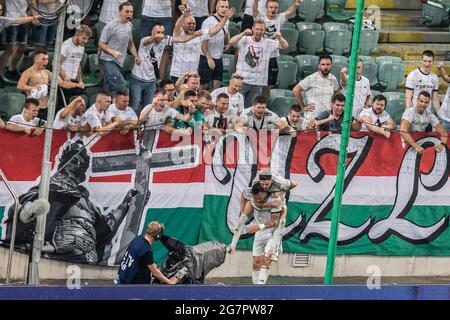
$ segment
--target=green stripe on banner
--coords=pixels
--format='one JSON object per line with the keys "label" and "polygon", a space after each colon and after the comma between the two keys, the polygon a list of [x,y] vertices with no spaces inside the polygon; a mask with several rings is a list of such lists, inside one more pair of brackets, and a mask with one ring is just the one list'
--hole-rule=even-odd
{"label": "green stripe on banner", "polygon": [[[152,208],[147,211],[145,222],[141,234],[145,233],[147,224],[152,221],[157,221],[164,224],[166,234],[188,245],[194,245],[198,244],[199,233],[202,221],[202,208],[178,208],[156,209]],[[156,242],[152,246],[154,253],[154,257],[155,261],[159,266],[167,255],[167,250],[160,242]]]}
{"label": "green stripe on banner", "polygon": [[[337,254],[356,255],[363,254],[389,256],[450,256],[450,251],[447,246],[450,242],[450,232],[447,226],[438,237],[427,243],[414,244],[403,239],[393,233],[385,240],[379,243],[372,242],[367,236],[370,227],[361,237],[350,243],[338,246]],[[212,240],[217,240],[227,244],[231,243],[232,235],[227,226],[226,217],[227,196],[216,196],[206,195],[204,202],[203,221],[200,233],[200,242]],[[393,205],[373,206],[351,205],[343,205],[341,217],[341,223],[354,227],[360,227],[370,216],[375,223],[387,218],[391,212]],[[413,207],[403,219],[408,220],[421,227],[427,227],[435,224],[443,217],[450,215],[450,206],[417,206]],[[306,243],[301,243],[299,239],[301,230],[283,243],[283,251],[293,253],[327,254],[328,241],[314,234]],[[289,203],[286,227],[298,218],[299,214],[303,214],[306,221],[310,220],[314,212],[319,206],[318,204],[296,203]],[[253,238],[239,241],[238,249],[251,250]],[[328,213],[324,219],[330,220],[332,213]]]}

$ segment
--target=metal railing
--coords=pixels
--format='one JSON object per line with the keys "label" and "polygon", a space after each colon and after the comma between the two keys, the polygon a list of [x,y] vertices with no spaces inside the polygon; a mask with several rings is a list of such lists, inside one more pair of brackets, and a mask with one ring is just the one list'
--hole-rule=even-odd
{"label": "metal railing", "polygon": [[14,211],[12,228],[8,259],[6,277],[6,284],[10,284],[10,276],[11,272],[12,256],[13,252],[15,243],[16,228],[18,211],[19,211],[19,200],[16,193],[15,192],[12,188],[8,180],[1,169],[0,170],[0,175],[8,190],[12,196],[14,200]]}

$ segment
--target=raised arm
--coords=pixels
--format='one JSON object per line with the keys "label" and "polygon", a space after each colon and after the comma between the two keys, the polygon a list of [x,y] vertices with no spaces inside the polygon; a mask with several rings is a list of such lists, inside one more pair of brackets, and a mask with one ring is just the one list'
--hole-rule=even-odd
{"label": "raised arm", "polygon": [[295,0],[295,1],[285,12],[286,18],[287,18],[296,12],[298,7],[302,4],[303,0]]}
{"label": "raised arm", "polygon": [[239,41],[245,36],[250,36],[252,33],[251,29],[247,29],[242,32],[236,35],[230,39],[229,44],[234,47],[236,47]]}
{"label": "raised arm", "polygon": [[209,36],[211,37],[215,35],[223,29],[226,23],[229,19],[232,16],[236,13],[236,9],[234,8],[230,8],[225,15],[218,24],[209,30]]}

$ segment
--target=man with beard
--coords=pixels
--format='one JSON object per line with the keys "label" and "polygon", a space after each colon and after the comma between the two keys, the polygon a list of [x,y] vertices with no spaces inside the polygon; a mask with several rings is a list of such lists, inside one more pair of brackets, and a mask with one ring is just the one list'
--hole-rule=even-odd
{"label": "man with beard", "polygon": [[254,99],[252,107],[245,109],[241,116],[240,116],[242,121],[236,122],[236,129],[239,131],[246,131],[250,128],[256,131],[261,130],[271,129],[272,126],[275,127],[275,122],[278,118],[278,115],[271,111],[267,109],[267,101],[264,96],[260,95]]}
{"label": "man with beard", "polygon": [[[78,140],[65,148],[61,156],[57,173],[51,176],[49,196],[50,210],[47,216],[45,229],[43,253],[62,260],[78,263],[98,264],[109,256],[108,250],[112,240],[129,209],[130,204],[137,191],[133,189],[128,191],[122,203],[115,209],[104,215],[98,207],[93,204],[89,198],[89,191],[82,184],[86,179],[86,173],[88,169],[90,160],[82,141]],[[28,249],[33,240],[33,233],[35,229],[35,218],[24,215],[23,208],[38,199],[39,186],[35,186],[19,198],[21,209],[17,227],[16,245],[25,245]],[[7,241],[10,241],[13,215],[13,207],[9,212],[7,223]]]}
{"label": "man with beard", "polygon": [[[331,104],[331,111],[324,111],[315,117],[315,119],[310,120],[309,125],[313,128],[317,128],[321,131],[330,131],[336,133],[341,133],[344,114],[345,102],[346,98],[342,94],[338,94],[332,97]],[[359,131],[361,128],[361,124],[353,117],[351,128],[355,131]]]}
{"label": "man with beard", "polygon": [[[319,57],[318,71],[299,82],[292,90],[297,103],[303,110],[305,118],[313,119],[321,113],[329,110],[332,97],[339,93],[339,85],[335,76],[330,73],[332,68],[332,56],[326,54]],[[304,90],[306,94],[307,104],[304,102],[301,94]]]}
{"label": "man with beard", "polygon": [[362,121],[362,127],[361,131],[367,132],[371,131],[377,134],[385,136],[385,138],[390,138],[390,130],[395,129],[396,125],[390,116],[385,110],[387,103],[387,99],[382,95],[376,95],[374,99],[372,107],[369,109],[365,109],[361,112],[360,117]]}
{"label": "man with beard", "polygon": [[84,99],[80,96],[73,96],[71,100],[67,107],[61,110],[56,114],[53,126],[54,129],[66,129],[72,132],[76,132],[83,131],[82,127],[86,125],[86,120],[84,116],[86,109]]}

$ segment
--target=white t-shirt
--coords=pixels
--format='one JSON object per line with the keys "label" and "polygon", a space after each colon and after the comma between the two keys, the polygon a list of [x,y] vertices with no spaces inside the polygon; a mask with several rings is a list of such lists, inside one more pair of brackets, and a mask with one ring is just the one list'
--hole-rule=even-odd
{"label": "white t-shirt", "polygon": [[[244,13],[248,15],[253,16],[253,0],[247,0],[245,8]],[[267,0],[260,0],[258,4],[258,10],[260,13],[264,13],[265,11],[266,4]],[[238,9],[237,7],[236,9]]]}
{"label": "white t-shirt", "polygon": [[280,120],[286,121],[289,125],[298,131],[302,131],[306,130],[307,122],[303,117],[300,117],[299,121],[295,124],[289,119],[289,116],[285,116],[285,117],[280,118]]}
{"label": "white t-shirt", "polygon": [[205,117],[205,122],[209,128],[210,128],[233,129],[235,125],[237,120],[238,120],[237,109],[232,108],[228,108],[222,116],[216,111],[216,109],[210,111]]}
{"label": "white t-shirt", "polygon": [[[128,0],[104,0],[103,3],[100,13],[99,20],[100,21],[106,24],[107,23],[117,18],[117,17],[119,13],[119,8],[120,4],[127,1]],[[156,0],[152,0],[150,1],[154,1]]]}
{"label": "white t-shirt", "polygon": [[76,46],[73,42],[72,37],[63,42],[61,49],[61,53],[65,58],[64,62],[61,65],[61,67],[70,79],[76,79],[85,48],[82,46]]}
{"label": "white t-shirt", "polygon": [[[361,79],[356,81],[355,92],[354,90],[353,112],[353,117],[355,117],[359,115],[364,108],[367,97],[371,95],[370,82],[366,77],[362,76]],[[346,97],[346,93],[347,87],[342,87],[341,93]]]}
{"label": "white t-shirt", "polygon": [[143,16],[152,17],[170,17],[172,16],[171,9],[171,0],[144,0],[142,7],[142,14]]}
{"label": "white t-shirt", "polygon": [[27,0],[15,0],[13,1],[5,1],[4,4],[6,12],[5,17],[12,18],[16,18],[28,16],[26,12],[28,8],[28,4]]}
{"label": "white t-shirt", "polygon": [[[225,34],[228,34],[229,21],[227,21],[223,29],[213,36],[209,38],[208,43],[209,52],[213,59],[221,59],[223,55],[224,44],[225,40]],[[207,18],[202,24],[201,29],[205,31],[215,27],[220,22],[221,18],[214,15]],[[203,52],[200,53],[203,55]]]}
{"label": "white t-shirt", "polygon": [[430,109],[426,109],[422,115],[417,112],[415,107],[411,107],[404,112],[402,116],[402,121],[403,119],[407,120],[410,124],[409,128],[409,132],[425,132],[426,127],[430,124],[433,127],[440,123],[435,115],[433,115]]}
{"label": "white t-shirt", "polygon": [[119,22],[119,20],[115,19],[108,23],[103,30],[100,39],[100,41],[105,43],[110,48],[113,50],[118,51],[122,54],[122,57],[118,59],[115,58],[110,54],[102,50],[101,52],[100,59],[106,61],[113,61],[122,66],[126,58],[128,46],[129,41],[132,40],[132,25],[130,22],[124,23]]}
{"label": "white t-shirt", "polygon": [[54,129],[64,129],[70,126],[75,126],[79,127],[85,125],[87,122],[85,117],[84,114],[80,116],[76,116],[75,119],[70,113],[63,119],[61,119],[61,113],[65,110],[63,109],[62,109],[56,114],[55,119],[53,125]]}
{"label": "white t-shirt", "polygon": [[450,122],[450,85],[447,90],[446,94],[441,106],[440,110],[438,114],[440,118],[448,122]]}
{"label": "white t-shirt", "polygon": [[305,91],[308,104],[314,103],[315,107],[314,111],[309,112],[305,112],[305,117],[311,119],[309,118],[314,118],[324,111],[330,110],[332,96],[333,96],[335,91],[339,89],[338,81],[334,75],[330,73],[326,78],[322,77],[319,72],[315,72],[298,83]]}
{"label": "white t-shirt", "polygon": [[154,109],[152,103],[143,109],[141,113],[147,112],[148,109],[153,108],[150,112],[147,117],[146,124],[147,129],[152,129],[159,130],[163,128],[164,124],[174,121],[178,112],[173,108],[169,106],[165,106],[159,113],[155,108]]}
{"label": "white t-shirt", "polygon": [[221,93],[226,93],[229,97],[229,108],[232,109],[237,109],[238,114],[241,114],[244,110],[244,98],[242,94],[238,92],[234,95],[231,96],[228,92],[226,87],[221,87],[211,92],[212,101],[215,105],[217,98],[217,96]]}
{"label": "white t-shirt", "polygon": [[116,104],[111,104],[108,109],[107,113],[106,114],[106,120],[107,122],[112,121],[112,118],[115,117],[119,116],[122,120],[138,120],[138,118],[136,114],[132,108],[128,106],[123,110],[118,109],[115,105]]}
{"label": "white t-shirt", "polygon": [[[197,37],[185,43],[173,43],[173,55],[171,68],[170,72],[170,76],[177,77],[181,77],[187,72],[197,72],[200,58],[201,46],[202,41],[209,39],[209,30],[204,29],[202,36]],[[182,30],[180,35],[185,35],[184,31]]]}
{"label": "white t-shirt", "polygon": [[[368,117],[371,119],[371,123],[378,126],[379,127],[383,127],[387,125],[388,124],[388,120],[392,118],[390,116],[385,110],[380,114],[376,115],[372,108],[367,108],[362,111],[359,116],[362,118],[364,117]],[[361,130],[362,131],[366,132],[370,131],[367,126],[364,122],[364,119]],[[368,125],[370,126],[368,127],[374,127],[372,126]]]}
{"label": "white t-shirt", "polygon": [[256,130],[267,129],[268,124],[273,124],[275,120],[279,119],[278,118],[278,115],[273,112],[267,109],[264,115],[261,119],[256,118],[256,117],[253,112],[253,108],[251,106],[250,108],[246,108],[241,116],[242,120],[246,123],[245,124],[248,128],[252,128]]}
{"label": "white t-shirt", "polygon": [[[265,21],[266,27],[264,37],[270,39],[274,39],[274,33],[281,30],[281,26],[286,22],[286,17],[285,13],[278,14],[275,19],[271,19],[266,15],[264,10],[258,17],[258,19],[261,19]],[[271,58],[280,56],[279,55],[279,50],[276,50],[271,56]]]}
{"label": "white t-shirt", "polygon": [[204,17],[209,15],[209,13],[208,0],[188,0],[188,4],[187,7],[192,10],[192,16],[195,17]]}
{"label": "white t-shirt", "polygon": [[47,121],[38,118],[38,117],[33,118],[32,120],[28,121],[24,119],[23,114],[18,114],[13,116],[9,119],[8,123],[18,125],[16,126],[25,127],[41,127],[45,125]]}
{"label": "white t-shirt", "polygon": [[245,78],[244,83],[252,85],[266,86],[268,82],[268,72],[269,60],[273,53],[278,49],[279,41],[264,38],[257,42],[253,41],[252,36],[244,36],[238,43],[237,47],[239,50],[238,60],[236,68],[237,72]]}
{"label": "white t-shirt", "polygon": [[153,42],[145,47],[143,43],[145,38],[141,39],[138,54],[141,61],[140,65],[135,64],[132,71],[132,75],[139,80],[148,82],[156,80],[153,63],[157,62],[159,67],[163,53],[165,47],[172,44],[172,36],[165,36],[165,38],[158,43]]}
{"label": "white t-shirt", "polygon": [[[405,85],[405,88],[408,89],[413,90],[413,95],[412,106],[415,107],[417,103],[417,99],[420,92],[426,91],[432,95],[434,91],[439,91],[439,84],[437,75],[431,71],[429,74],[424,74],[419,68],[414,70],[408,74]],[[429,109],[432,103],[432,99],[430,99]]]}
{"label": "white t-shirt", "polygon": [[105,125],[106,121],[106,112],[102,112],[97,110],[97,109],[94,103],[90,108],[87,109],[84,115],[86,121],[90,126],[92,130],[97,127],[102,127]]}
{"label": "white t-shirt", "polygon": [[13,20],[14,22],[15,18],[4,17],[0,16],[0,31],[1,33],[3,29],[13,24]]}

